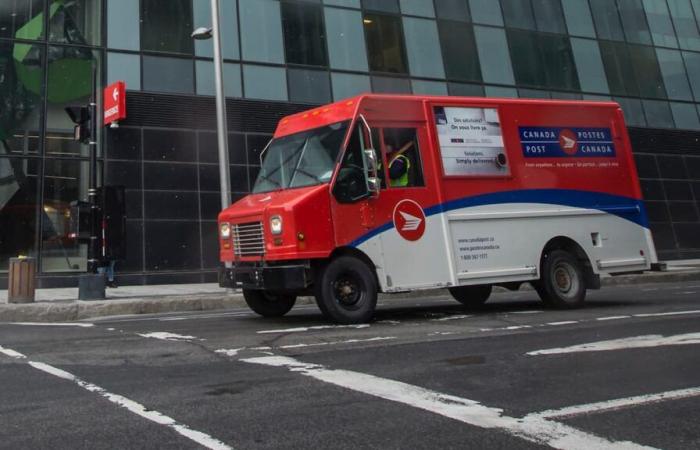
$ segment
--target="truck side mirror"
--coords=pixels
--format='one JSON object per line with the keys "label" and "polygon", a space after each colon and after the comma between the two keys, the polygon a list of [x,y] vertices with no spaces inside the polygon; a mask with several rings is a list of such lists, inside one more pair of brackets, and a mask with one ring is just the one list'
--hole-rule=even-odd
{"label": "truck side mirror", "polygon": [[365,166],[367,170],[367,186],[368,190],[374,197],[378,197],[380,189],[380,184],[378,174],[378,168],[375,150],[373,148],[369,148],[364,150]]}

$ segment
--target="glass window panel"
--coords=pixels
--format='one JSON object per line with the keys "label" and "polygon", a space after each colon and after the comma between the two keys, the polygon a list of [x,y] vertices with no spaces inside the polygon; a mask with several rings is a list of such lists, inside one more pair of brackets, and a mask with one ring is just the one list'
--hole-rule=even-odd
{"label": "glass window panel", "polygon": [[537,28],[540,31],[566,34],[566,29],[561,2],[560,0],[532,0],[532,2]]}
{"label": "glass window panel", "polygon": [[668,97],[672,99],[693,101],[692,93],[689,85],[684,63],[680,52],[676,50],[665,49],[657,48],[656,51],[660,68],[668,95]]}
{"label": "glass window panel", "polygon": [[537,35],[542,54],[542,60],[547,82],[545,86],[557,89],[568,90],[579,90],[580,88],[571,48],[567,37],[547,34]]}
{"label": "glass window panel", "polygon": [[673,23],[675,27],[679,44],[682,49],[693,50],[700,50],[700,32],[689,0],[668,0],[668,4]]}
{"label": "glass window panel", "polygon": [[539,86],[545,86],[546,84],[543,61],[541,60],[540,47],[535,34],[530,32],[525,31],[509,30],[508,35],[510,46],[513,67],[516,82],[520,85]]}
{"label": "glass window panel", "polygon": [[643,7],[642,0],[618,0],[619,9],[625,34],[628,42],[651,45],[652,42]]}
{"label": "glass window panel", "polygon": [[362,0],[362,2],[364,9],[369,10],[380,11],[394,13],[400,13],[398,0]]}
{"label": "glass window panel", "polygon": [[504,30],[486,27],[475,26],[474,29],[477,46],[482,73],[482,77],[485,82],[513,85],[515,83],[510,58],[506,36]]}
{"label": "glass window panel", "polygon": [[567,92],[551,91],[550,94],[552,99],[569,100],[582,100],[582,95],[579,93]]}
{"label": "glass window panel", "polygon": [[589,92],[608,93],[609,89],[600,51],[597,41],[585,39],[572,38],[571,43],[582,91]]}
{"label": "glass window panel", "polygon": [[427,77],[441,78],[445,77],[436,23],[434,20],[421,19],[408,17],[404,17],[403,21],[406,43],[406,47],[411,75]]}
{"label": "glass window panel", "polygon": [[467,0],[435,0],[435,5],[437,17],[443,19],[462,21],[469,21],[470,17]]}
{"label": "glass window panel", "polygon": [[[19,255],[30,256],[36,256],[37,214],[38,210],[37,203],[38,177],[39,163],[38,159],[10,158],[0,156],[0,272],[8,271],[8,260]],[[6,152],[3,142],[0,140],[0,151],[3,156]]]}
{"label": "glass window panel", "polygon": [[691,52],[683,52],[682,54],[685,62],[688,76],[691,87],[696,101],[700,101],[700,54]]}
{"label": "glass window panel", "polygon": [[666,93],[661,73],[654,49],[650,47],[634,45],[629,46],[630,59],[636,74],[640,75],[636,77],[640,90],[641,97],[666,98]]}
{"label": "glass window panel", "polygon": [[607,0],[590,0],[590,4],[594,21],[596,26],[598,37],[604,39],[624,41],[624,36],[616,3],[615,1]]}
{"label": "glass window panel", "polygon": [[242,56],[243,60],[275,63],[284,63],[284,52],[280,8],[279,2],[271,0],[239,0],[239,7],[242,47]]}
{"label": "glass window panel", "polygon": [[307,70],[299,69],[288,69],[289,95],[289,100],[293,102],[317,104],[322,104],[329,103],[331,99],[331,92],[329,76],[328,72],[324,71]]}
{"label": "glass window panel", "polygon": [[148,91],[153,91],[183,93],[194,94],[194,84],[193,61],[190,59],[186,59],[163,57],[157,57],[144,55],[142,64],[143,66],[143,90]]}
{"label": "glass window panel", "polygon": [[[39,154],[40,146],[39,133],[42,116],[44,95],[43,84],[44,47],[27,44],[13,44],[8,41],[0,41],[0,81],[0,120],[0,157],[9,154]],[[17,53],[26,55],[20,60],[14,58]]]}
{"label": "glass window panel", "polygon": [[44,0],[4,0],[0,6],[0,38],[15,38],[33,40],[38,40],[43,38],[44,34],[44,22],[40,20],[35,23],[27,24],[33,19],[43,13],[44,5]]}
{"label": "glass window panel", "polygon": [[668,102],[663,101],[643,100],[642,102],[646,117],[648,126],[658,128],[675,128],[671,111]]}
{"label": "glass window panel", "polygon": [[404,40],[399,17],[375,14],[366,14],[363,22],[365,29],[370,67],[372,71],[399,73],[406,73],[407,69],[405,51],[403,46]]}
{"label": "glass window panel", "polygon": [[519,28],[532,30],[536,29],[535,19],[533,13],[531,2],[530,0],[501,0],[501,3],[506,26],[515,28]]}
{"label": "glass window panel", "polygon": [[[97,52],[93,52],[83,47],[49,47],[47,57],[49,61],[47,93],[47,133],[45,143],[45,153],[50,154],[87,156],[89,152],[88,145],[81,144],[73,140],[74,125],[65,111],[66,106],[83,105],[88,104],[93,91],[92,83],[93,63],[99,68],[100,64]],[[97,76],[99,81],[101,75],[98,72]],[[97,127],[99,132],[103,127]]]}
{"label": "glass window panel", "polygon": [[443,82],[432,81],[418,80],[412,80],[412,90],[414,94],[426,95],[448,95],[447,84]]}
{"label": "glass window panel", "polygon": [[194,44],[191,35],[193,30],[192,9],[191,0],[142,0],[141,18],[142,22],[142,31],[141,42],[143,50],[193,54]]}
{"label": "glass window panel", "polygon": [[345,70],[368,71],[368,65],[364,34],[362,24],[362,14],[358,11],[353,11],[335,8],[325,8],[325,18],[328,41],[328,45],[330,64],[332,68]]}
{"label": "glass window panel", "polygon": [[700,130],[700,122],[695,105],[687,103],[672,103],[670,105],[674,121],[677,128],[691,130]]}
{"label": "glass window panel", "polygon": [[440,39],[445,66],[446,75],[448,79],[471,81],[481,81],[481,71],[479,65],[479,61],[472,26],[464,23],[448,21],[438,21]]}
{"label": "glass window panel", "polygon": [[401,12],[402,14],[419,16],[428,17],[435,17],[435,12],[433,4],[433,0],[400,0]]}
{"label": "glass window panel", "polygon": [[587,0],[563,0],[562,5],[569,33],[571,35],[595,38],[596,36],[590,9]]}
{"label": "glass window panel", "polygon": [[485,95],[483,86],[474,84],[454,83],[448,83],[449,95],[456,96],[482,97]]}
{"label": "glass window panel", "polygon": [[[199,60],[195,62],[196,74],[196,93],[200,95],[216,96],[214,65],[213,61],[203,61]],[[242,97],[241,68],[240,64],[224,63],[223,70],[225,97],[231,97],[238,98]]]}
{"label": "glass window panel", "polygon": [[600,101],[604,102],[613,100],[608,96],[599,95],[587,94],[583,94],[583,99],[589,101]]}
{"label": "glass window panel", "polygon": [[87,263],[87,244],[78,244],[75,240],[68,238],[70,221],[70,203],[74,201],[87,201],[87,196],[89,173],[89,163],[84,161],[60,160],[48,159],[44,161],[43,196],[43,204],[40,213],[42,247],[41,252],[41,264],[43,272],[62,272],[85,271]]}
{"label": "glass window panel", "polygon": [[[237,2],[234,0],[220,0],[220,27],[222,51],[224,59],[239,59],[239,46],[238,19]],[[212,22],[211,7],[211,0],[193,0],[193,13],[194,29],[201,27],[211,27]],[[195,40],[195,54],[198,56],[213,58],[213,39],[207,40]]]}
{"label": "glass window panel", "polygon": [[510,88],[498,86],[490,86],[486,85],[485,88],[485,94],[487,97],[508,98],[518,98],[518,91],[514,88]]}
{"label": "glass window panel", "polygon": [[623,95],[638,96],[639,92],[636,83],[636,78],[626,46],[622,43],[601,41],[599,44],[609,86],[611,93],[618,95]]}
{"label": "glass window panel", "polygon": [[107,46],[111,48],[140,51],[140,12],[139,0],[107,0]]}
{"label": "glass window panel", "polygon": [[247,65],[243,66],[244,87],[245,97],[250,98],[284,101],[288,100],[287,88],[286,71],[282,68]]}
{"label": "glass window panel", "polygon": [[341,6],[351,8],[355,8],[359,9],[361,6],[361,4],[360,0],[324,0],[324,3],[327,5]]}
{"label": "glass window panel", "polygon": [[547,91],[532,89],[518,89],[518,95],[520,98],[541,99],[551,99],[550,93]]}
{"label": "glass window panel", "polygon": [[70,2],[53,2],[49,8],[49,41],[59,43],[81,45],[99,45],[101,42],[101,1],[93,0],[74,0]]}
{"label": "glass window panel", "polygon": [[469,0],[470,9],[473,22],[481,24],[499,26],[503,26],[503,19],[500,6],[498,2],[493,0]]}
{"label": "glass window panel", "polygon": [[621,97],[615,97],[613,100],[619,103],[624,113],[627,126],[631,126],[646,127],[646,121],[642,107],[641,101],[637,99]]}
{"label": "glass window panel", "polygon": [[107,54],[107,85],[111,84],[117,81],[125,81],[128,90],[141,90],[141,63],[140,56],[135,54],[115,53],[111,52]]}
{"label": "glass window panel", "polygon": [[371,84],[369,76],[333,72],[331,75],[334,100],[338,101],[342,99],[352,97],[359,94],[372,92]]}
{"label": "glass window panel", "polygon": [[325,37],[322,13],[322,8],[317,5],[282,2],[282,21],[286,53],[286,63],[307,65],[326,66],[327,62]]}
{"label": "glass window panel", "polygon": [[385,93],[408,94],[412,93],[409,80],[400,78],[374,76],[372,79],[372,83],[373,91],[377,93]]}
{"label": "glass window panel", "polygon": [[657,0],[643,0],[643,3],[653,42],[657,46],[673,47],[678,48],[678,43],[674,28],[666,2]]}

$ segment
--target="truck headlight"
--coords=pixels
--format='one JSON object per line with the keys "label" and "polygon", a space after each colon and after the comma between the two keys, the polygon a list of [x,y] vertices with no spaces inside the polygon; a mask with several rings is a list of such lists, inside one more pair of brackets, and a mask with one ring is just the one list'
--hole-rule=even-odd
{"label": "truck headlight", "polygon": [[282,228],[283,230],[282,222],[282,218],[279,216],[273,216],[270,220],[270,229],[272,234],[274,235],[278,235],[282,234]]}
{"label": "truck headlight", "polygon": [[225,240],[230,239],[231,235],[231,227],[229,223],[221,223],[220,228],[220,234],[221,238]]}

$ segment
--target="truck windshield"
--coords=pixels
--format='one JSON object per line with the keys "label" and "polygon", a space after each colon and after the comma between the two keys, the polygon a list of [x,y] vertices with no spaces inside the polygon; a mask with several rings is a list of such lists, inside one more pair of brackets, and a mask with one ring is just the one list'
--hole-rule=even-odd
{"label": "truck windshield", "polygon": [[350,122],[346,121],[275,139],[271,142],[264,156],[261,169],[253,189],[253,193],[259,193],[277,190],[310,186],[327,183],[331,179],[336,162],[339,153]]}

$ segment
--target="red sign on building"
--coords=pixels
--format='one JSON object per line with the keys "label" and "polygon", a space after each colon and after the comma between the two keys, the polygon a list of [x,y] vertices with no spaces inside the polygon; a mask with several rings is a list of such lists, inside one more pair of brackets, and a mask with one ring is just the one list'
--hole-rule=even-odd
{"label": "red sign on building", "polygon": [[103,97],[104,109],[104,125],[106,126],[110,124],[126,118],[126,86],[124,81],[118,81],[105,88]]}

